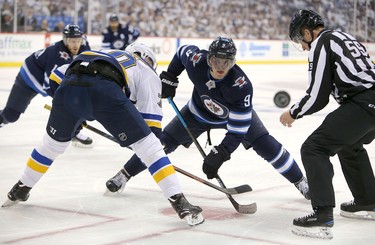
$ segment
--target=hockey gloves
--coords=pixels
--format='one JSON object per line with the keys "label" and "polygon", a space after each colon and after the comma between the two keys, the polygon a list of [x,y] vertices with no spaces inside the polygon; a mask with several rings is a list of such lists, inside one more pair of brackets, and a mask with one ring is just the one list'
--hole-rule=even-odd
{"label": "hockey gloves", "polygon": [[160,74],[160,78],[162,83],[162,93],[161,97],[164,98],[168,98],[168,97],[172,98],[175,96],[177,85],[178,87],[178,78],[173,74],[169,72],[165,71],[164,71]]}
{"label": "hockey gloves", "polygon": [[208,179],[216,178],[218,170],[224,162],[230,159],[230,154],[226,148],[222,145],[217,145],[219,146],[214,146],[211,151],[206,157],[204,160],[202,169],[205,174],[206,174]]}

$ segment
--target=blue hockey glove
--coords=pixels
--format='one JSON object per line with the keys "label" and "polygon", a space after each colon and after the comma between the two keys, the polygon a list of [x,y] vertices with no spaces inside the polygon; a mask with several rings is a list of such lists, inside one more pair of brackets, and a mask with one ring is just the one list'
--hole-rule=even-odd
{"label": "blue hockey glove", "polygon": [[173,74],[169,72],[165,71],[164,71],[160,74],[160,78],[162,83],[162,93],[161,97],[163,98],[167,98],[169,97],[173,98],[175,96],[177,85],[178,87],[178,78]]}
{"label": "blue hockey glove", "polygon": [[208,179],[211,179],[217,176],[218,169],[219,169],[224,162],[230,159],[230,154],[226,148],[222,145],[217,145],[219,146],[214,146],[211,151],[206,157],[204,160],[202,168],[204,173],[206,174]]}

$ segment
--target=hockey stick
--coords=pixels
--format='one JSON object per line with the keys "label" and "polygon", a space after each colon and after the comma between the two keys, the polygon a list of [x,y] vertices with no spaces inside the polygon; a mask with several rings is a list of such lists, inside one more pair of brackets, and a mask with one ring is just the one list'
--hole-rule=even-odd
{"label": "hockey stick", "polygon": [[[225,188],[217,186],[209,182],[182,169],[176,166],[173,166],[176,171],[199,182],[226,194],[234,195],[243,193],[251,191],[250,187],[245,185],[232,188]],[[92,131],[116,143],[118,143],[116,139],[111,135],[96,128],[84,122],[82,125],[84,127],[91,131]],[[45,104],[44,108],[48,110],[50,110],[53,108],[49,105]],[[131,150],[131,149],[132,148],[128,147],[127,148]]]}
{"label": "hockey stick", "polygon": [[[198,149],[203,158],[207,157],[206,156],[206,155],[199,143],[192,134],[189,129],[179,110],[174,102],[172,98],[168,97],[167,99],[172,106],[176,113],[180,121],[183,125],[189,135]],[[252,214],[256,212],[257,210],[257,205],[255,202],[250,204],[244,205],[242,205],[236,202],[230,194],[226,193],[227,196],[230,201],[236,210],[237,212],[245,214]],[[226,187],[219,175],[217,174],[216,178],[222,188],[226,188]],[[251,187],[247,185],[250,190],[251,190]]]}

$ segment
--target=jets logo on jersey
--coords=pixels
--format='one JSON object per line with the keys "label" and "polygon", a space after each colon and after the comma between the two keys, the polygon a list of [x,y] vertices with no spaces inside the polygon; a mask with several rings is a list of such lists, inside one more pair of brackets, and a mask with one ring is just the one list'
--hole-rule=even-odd
{"label": "jets logo on jersey", "polygon": [[225,106],[206,95],[204,95],[203,94],[202,99],[204,105],[207,109],[209,111],[216,116],[220,118],[225,119],[227,118],[229,114],[229,110]]}
{"label": "jets logo on jersey", "polygon": [[66,60],[69,60],[70,56],[69,54],[63,51],[58,52],[60,53],[60,58],[62,58]]}
{"label": "jets logo on jersey", "polygon": [[246,83],[247,85],[247,81],[246,81],[244,76],[241,77],[240,77],[235,81],[234,85],[231,86],[234,87],[239,86],[237,87],[242,88]]}
{"label": "jets logo on jersey", "polygon": [[[123,47],[125,43],[123,40],[117,40],[113,42],[113,46],[115,49],[119,49]],[[121,38],[124,39],[123,34],[121,34]]]}
{"label": "jets logo on jersey", "polygon": [[199,53],[200,54],[194,53],[190,60],[192,61],[194,68],[196,64],[201,60],[202,55],[203,54]]}

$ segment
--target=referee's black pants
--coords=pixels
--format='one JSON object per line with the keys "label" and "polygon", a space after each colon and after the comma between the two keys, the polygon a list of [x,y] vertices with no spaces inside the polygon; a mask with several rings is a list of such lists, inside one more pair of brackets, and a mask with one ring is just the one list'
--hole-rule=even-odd
{"label": "referee's black pants", "polygon": [[332,181],[334,173],[333,167],[330,161],[330,157],[337,154],[341,165],[342,170],[348,185],[357,204],[375,204],[375,179],[372,167],[367,153],[363,145],[371,143],[375,137],[375,108],[370,105],[375,105],[375,91],[366,91],[356,96],[353,102],[342,104],[339,108],[327,115],[323,122],[307,139],[301,147],[301,156],[309,183],[312,207],[325,206],[335,207],[335,196]]}

